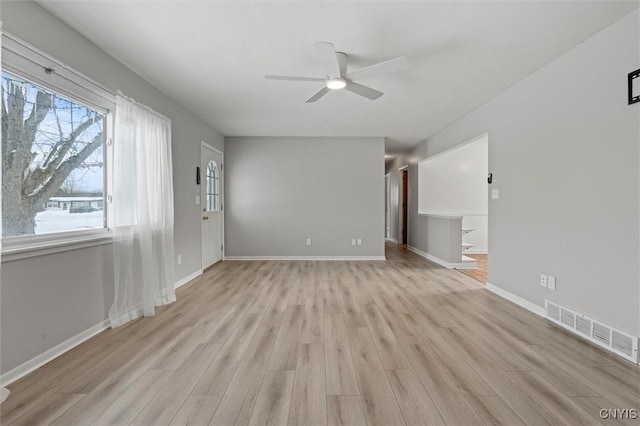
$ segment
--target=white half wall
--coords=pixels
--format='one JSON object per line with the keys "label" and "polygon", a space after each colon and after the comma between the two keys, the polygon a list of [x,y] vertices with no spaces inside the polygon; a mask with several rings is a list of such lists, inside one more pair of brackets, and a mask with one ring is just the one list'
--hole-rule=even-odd
{"label": "white half wall", "polygon": [[[233,137],[225,139],[225,232],[226,238],[225,255],[230,257],[263,256],[360,256],[375,257],[384,256],[384,138]],[[352,239],[361,239],[362,245],[352,246]],[[311,238],[311,245],[306,244],[307,238]]]}

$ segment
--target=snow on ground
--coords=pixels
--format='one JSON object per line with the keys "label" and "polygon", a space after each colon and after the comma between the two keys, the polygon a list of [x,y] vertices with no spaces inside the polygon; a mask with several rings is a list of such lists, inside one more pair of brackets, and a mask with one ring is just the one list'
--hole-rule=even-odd
{"label": "snow on ground", "polygon": [[35,219],[36,223],[35,233],[40,234],[78,230],[95,229],[99,229],[104,227],[104,211],[101,210],[87,213],[71,213],[67,210],[46,210],[37,214]]}

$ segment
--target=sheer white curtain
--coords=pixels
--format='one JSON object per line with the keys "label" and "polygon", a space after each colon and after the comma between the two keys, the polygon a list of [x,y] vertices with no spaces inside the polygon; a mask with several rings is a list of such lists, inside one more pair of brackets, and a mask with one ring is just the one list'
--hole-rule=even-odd
{"label": "sheer white curtain", "polygon": [[174,214],[171,143],[171,120],[124,96],[119,92],[116,99],[113,182],[114,234],[115,299],[109,314],[112,328],[138,317],[154,315],[155,307],[175,301],[173,250],[173,236]]}
{"label": "sheer white curtain", "polygon": [[[8,396],[10,392],[9,390],[3,387],[0,387],[0,403],[2,403]],[[0,213],[0,231],[2,228],[2,216]],[[0,161],[0,175],[1,177],[2,169],[2,161]],[[1,253],[2,243],[2,239],[0,235],[0,251]],[[0,263],[0,289],[1,287],[1,261]],[[1,206],[2,198],[2,191],[0,191],[0,204]],[[0,31],[0,33],[0,40],[2,36]],[[0,136],[0,144],[1,142],[1,134]],[[0,341],[0,343],[0,348],[2,345]],[[1,21],[0,23],[0,28],[1,26]],[[0,49],[1,51],[1,47],[0,45]]]}
{"label": "sheer white curtain", "polygon": [[[2,403],[8,396],[10,392],[7,388],[0,387],[0,403]],[[2,40],[2,21],[0,21],[0,62],[1,64]],[[0,231],[2,228],[2,216],[0,213]],[[0,161],[0,177],[2,174],[2,161]],[[2,246],[2,239],[0,234],[0,253]],[[0,263],[0,289],[1,287],[1,261]],[[2,195],[0,190],[0,207],[1,205]],[[1,136],[0,134],[0,145],[1,143]],[[0,342],[0,347],[2,346],[2,342]]]}
{"label": "sheer white curtain", "polygon": [[[3,387],[0,387],[0,403],[2,403],[8,396],[10,392],[9,390]],[[2,216],[0,213],[0,231],[2,228]],[[0,161],[0,177],[2,174],[2,161]],[[2,204],[2,191],[0,191],[0,207]],[[0,234],[0,253],[2,248],[2,239]],[[1,261],[0,263],[0,289],[1,287]],[[2,37],[2,33],[0,31],[0,41]],[[0,341],[0,347],[4,344]],[[1,51],[1,41],[0,43],[0,53]],[[0,145],[1,143],[1,134],[0,136]],[[0,23],[0,29],[1,27],[1,21]]]}

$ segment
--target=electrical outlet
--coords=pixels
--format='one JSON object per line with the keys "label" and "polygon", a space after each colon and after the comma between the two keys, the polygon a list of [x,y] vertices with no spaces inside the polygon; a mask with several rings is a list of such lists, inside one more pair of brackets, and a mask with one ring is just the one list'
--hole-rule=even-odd
{"label": "electrical outlet", "polygon": [[351,242],[352,246],[355,246],[356,244],[356,239],[352,239]]}
{"label": "electrical outlet", "polygon": [[556,277],[552,276],[549,275],[548,278],[547,286],[549,290],[555,291],[556,289]]}
{"label": "electrical outlet", "polygon": [[182,259],[181,254],[178,254],[177,257],[177,262],[179,266],[182,262]]}
{"label": "electrical outlet", "polygon": [[492,189],[491,192],[491,198],[494,199],[499,199],[499,189]]}
{"label": "electrical outlet", "polygon": [[307,238],[306,240],[306,244],[307,246],[311,246],[312,244],[312,240],[311,238]]}
{"label": "electrical outlet", "polygon": [[357,245],[360,246],[362,245],[362,240],[363,239],[359,238],[357,240]]}
{"label": "electrical outlet", "polygon": [[540,284],[541,286],[546,288],[547,286],[547,276],[545,275],[540,275]]}
{"label": "electrical outlet", "polygon": [[195,199],[195,203],[196,205],[200,205],[200,196],[196,196]]}

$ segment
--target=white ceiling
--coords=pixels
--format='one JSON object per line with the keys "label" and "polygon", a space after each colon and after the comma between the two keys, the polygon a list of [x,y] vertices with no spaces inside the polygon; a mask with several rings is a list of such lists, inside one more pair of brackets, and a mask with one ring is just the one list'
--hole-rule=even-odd
{"label": "white ceiling", "polygon": [[[39,2],[62,20],[227,136],[378,136],[387,138],[387,153],[412,146],[464,115],[638,6],[638,2],[586,1],[501,1],[348,2],[258,1],[248,2],[140,0],[136,1],[70,1],[48,0]],[[263,79],[265,73],[324,77],[322,69],[315,61],[313,45],[315,41],[329,41],[349,56],[349,71],[402,55],[409,59],[411,66],[408,70],[371,78],[362,83],[384,92],[384,96],[373,102],[344,90],[332,92],[313,105],[304,101],[323,86],[319,83],[271,81]]]}

